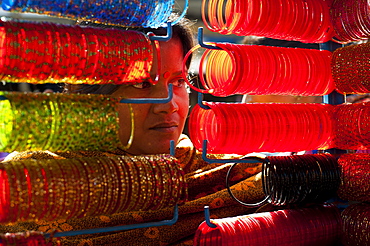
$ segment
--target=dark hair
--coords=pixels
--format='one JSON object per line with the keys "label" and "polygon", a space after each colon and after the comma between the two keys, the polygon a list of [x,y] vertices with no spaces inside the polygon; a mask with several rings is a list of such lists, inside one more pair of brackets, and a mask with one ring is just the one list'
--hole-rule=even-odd
{"label": "dark hair", "polygon": [[350,95],[346,97],[346,101],[350,103],[360,103],[370,99],[370,93],[365,93],[367,94],[356,94]]}
{"label": "dark hair", "polygon": [[[181,41],[183,50],[183,58],[187,54],[190,49],[195,45],[194,36],[194,32],[192,28],[193,23],[189,19],[185,18],[181,18],[176,24],[172,26],[172,38],[177,38]],[[108,84],[101,85],[73,84],[65,84],[64,88],[64,92],[67,93],[95,94],[112,94],[118,89],[120,85]],[[167,35],[167,27],[161,27],[159,28],[129,28],[129,30],[134,30],[142,32],[146,34],[150,32],[156,35],[161,36]],[[84,25],[100,27],[112,27],[99,24],[83,22],[79,25]],[[169,21],[174,22],[180,17],[174,13],[170,16]],[[191,60],[190,56],[186,64],[189,68]],[[128,28],[118,27],[114,27],[120,29],[128,30]]]}

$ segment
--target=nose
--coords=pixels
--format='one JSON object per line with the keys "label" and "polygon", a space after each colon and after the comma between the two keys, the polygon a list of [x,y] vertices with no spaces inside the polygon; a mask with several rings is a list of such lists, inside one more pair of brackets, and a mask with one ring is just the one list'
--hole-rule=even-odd
{"label": "nose", "polygon": [[[161,103],[154,103],[153,105],[153,109],[154,113],[158,114],[159,113],[163,113],[168,114],[176,112],[178,109],[178,105],[176,102],[177,99],[172,89],[172,98],[169,102]],[[158,84],[154,86],[156,87],[153,94],[153,97],[158,98],[166,98],[170,96],[169,93],[169,88],[168,83],[158,83]]]}

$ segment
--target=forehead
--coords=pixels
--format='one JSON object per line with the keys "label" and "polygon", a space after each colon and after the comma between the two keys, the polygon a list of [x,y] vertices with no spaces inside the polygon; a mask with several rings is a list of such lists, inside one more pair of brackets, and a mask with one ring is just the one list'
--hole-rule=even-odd
{"label": "forehead", "polygon": [[167,67],[174,67],[180,66],[181,69],[181,67],[183,59],[183,49],[182,44],[179,38],[176,37],[166,42],[160,42],[160,54],[162,66]]}
{"label": "forehead", "polygon": [[170,40],[166,41],[161,41],[159,42],[161,49],[161,51],[170,50],[182,51],[183,50],[182,43],[179,37],[175,36],[176,37],[172,37]]}

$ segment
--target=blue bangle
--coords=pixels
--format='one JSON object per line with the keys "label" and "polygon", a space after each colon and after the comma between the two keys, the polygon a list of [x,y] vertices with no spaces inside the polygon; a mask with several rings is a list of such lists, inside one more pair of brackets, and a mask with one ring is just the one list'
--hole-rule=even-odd
{"label": "blue bangle", "polygon": [[45,14],[49,16],[61,17],[70,19],[88,21],[104,24],[108,24],[132,27],[144,27],[157,28],[167,23],[172,12],[175,0],[163,0],[129,1],[111,0],[113,1],[103,0],[95,2],[78,0],[58,0],[50,1],[46,0],[42,1],[32,0],[3,0],[1,5],[4,10],[14,12],[30,12],[40,14]]}
{"label": "blue bangle", "polygon": [[161,26],[165,23],[168,22],[168,19],[171,14],[173,8],[174,2],[174,0],[157,0],[157,7],[155,12],[150,21],[143,27],[151,27],[156,28]]}

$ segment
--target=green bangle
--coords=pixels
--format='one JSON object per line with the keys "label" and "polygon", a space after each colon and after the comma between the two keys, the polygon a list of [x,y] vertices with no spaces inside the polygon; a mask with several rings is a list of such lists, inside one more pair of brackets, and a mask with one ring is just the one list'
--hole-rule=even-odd
{"label": "green bangle", "polygon": [[59,93],[43,94],[11,92],[0,92],[7,100],[0,100],[0,151],[10,152],[12,151],[39,150],[62,151],[71,150],[100,151],[113,150],[121,145],[118,134],[119,125],[118,116],[116,109],[117,100],[106,95],[88,94],[63,94]]}

